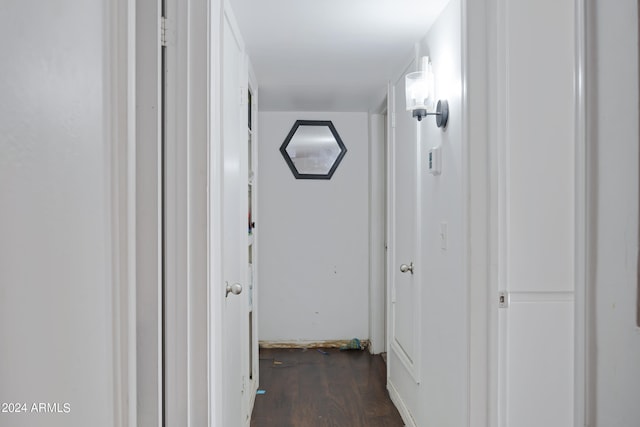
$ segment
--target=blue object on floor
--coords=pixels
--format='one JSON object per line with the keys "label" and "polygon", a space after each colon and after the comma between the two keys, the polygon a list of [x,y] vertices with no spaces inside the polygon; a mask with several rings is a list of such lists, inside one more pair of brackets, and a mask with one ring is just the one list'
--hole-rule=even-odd
{"label": "blue object on floor", "polygon": [[363,348],[359,339],[358,338],[354,338],[347,344],[340,347],[341,352],[342,351],[347,350],[362,350]]}
{"label": "blue object on floor", "polygon": [[262,395],[266,394],[266,390],[262,390],[261,389],[257,390],[256,394],[258,395]]}

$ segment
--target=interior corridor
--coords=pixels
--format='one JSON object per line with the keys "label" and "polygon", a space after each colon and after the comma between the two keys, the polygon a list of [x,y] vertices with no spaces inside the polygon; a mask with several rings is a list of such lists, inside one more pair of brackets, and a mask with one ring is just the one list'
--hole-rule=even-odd
{"label": "interior corridor", "polygon": [[260,349],[260,389],[256,398],[250,427],[403,427],[404,425],[398,412],[390,399],[386,390],[386,367],[381,355],[372,355],[367,351],[341,351],[337,349]]}

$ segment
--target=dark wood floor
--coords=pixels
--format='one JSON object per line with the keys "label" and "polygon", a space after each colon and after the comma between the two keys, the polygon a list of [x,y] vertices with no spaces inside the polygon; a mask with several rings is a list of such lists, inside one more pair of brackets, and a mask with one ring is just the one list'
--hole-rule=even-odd
{"label": "dark wood floor", "polygon": [[399,414],[389,398],[386,389],[386,367],[380,355],[372,356],[366,351],[340,351],[336,349],[323,349],[325,355],[315,349],[261,349],[260,354],[260,389],[267,393],[257,394],[250,427],[403,427],[404,425]]}

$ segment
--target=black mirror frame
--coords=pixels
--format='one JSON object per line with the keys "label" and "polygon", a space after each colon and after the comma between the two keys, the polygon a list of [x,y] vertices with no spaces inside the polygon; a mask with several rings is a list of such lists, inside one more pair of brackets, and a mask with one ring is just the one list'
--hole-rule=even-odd
{"label": "black mirror frame", "polygon": [[[345,146],[331,120],[297,120],[288,134],[280,148],[280,151],[291,171],[296,179],[321,179],[328,180],[330,179],[341,162],[347,151]],[[335,139],[340,149],[340,153],[334,162],[327,174],[308,174],[300,173],[295,166],[292,160],[287,153],[286,149],[297,130],[299,126],[324,126],[328,127]]]}

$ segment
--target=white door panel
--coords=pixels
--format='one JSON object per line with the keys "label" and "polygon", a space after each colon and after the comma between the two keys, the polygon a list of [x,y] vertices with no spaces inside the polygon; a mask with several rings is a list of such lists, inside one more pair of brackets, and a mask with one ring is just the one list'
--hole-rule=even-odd
{"label": "white door panel", "polygon": [[[244,56],[242,42],[238,33],[234,31],[233,19],[229,10],[225,10],[223,21],[222,120],[223,190],[223,244],[222,253],[224,288],[227,284],[231,286],[237,284],[246,288],[248,259],[247,244],[247,171],[246,132],[242,132],[244,123],[241,99],[242,76]],[[225,427],[239,427],[244,424],[243,401],[247,379],[244,372],[247,363],[243,362],[247,352],[247,290],[243,289],[240,294],[228,293],[225,299],[223,319],[223,373],[224,377],[223,418]]]}
{"label": "white door panel", "polygon": [[[417,181],[416,162],[416,129],[409,114],[403,114],[404,95],[404,79],[400,79],[395,89],[396,117],[396,124],[394,138],[395,164],[395,186],[394,190],[395,204],[395,258],[396,262],[393,268],[393,282],[395,298],[393,308],[393,341],[412,366],[415,362],[416,338],[414,334],[416,323],[415,305],[418,282],[416,278],[419,267],[415,265],[417,261],[416,250],[416,185]],[[414,264],[413,272],[400,272],[401,264],[410,265]]]}
{"label": "white door panel", "polygon": [[[392,175],[390,192],[391,204],[391,270],[391,324],[390,343],[392,354],[388,357],[397,357],[413,378],[415,384],[419,382],[419,360],[420,338],[418,331],[420,307],[419,288],[420,267],[418,263],[419,257],[417,246],[417,213],[419,200],[417,164],[418,160],[417,145],[417,130],[415,121],[404,109],[404,77],[396,82],[391,92],[394,121],[395,126],[392,127],[391,168]],[[402,263],[413,268],[413,272],[409,271],[401,272]],[[401,394],[410,394],[413,390],[403,390],[402,386],[397,385]]]}
{"label": "white door panel", "polygon": [[572,401],[573,387],[573,298],[571,293],[558,293],[543,301],[538,300],[540,294],[512,294],[509,309],[504,311],[507,321],[506,341],[508,344],[505,365],[506,391],[506,426],[533,427],[564,427],[572,425],[573,409]]}

